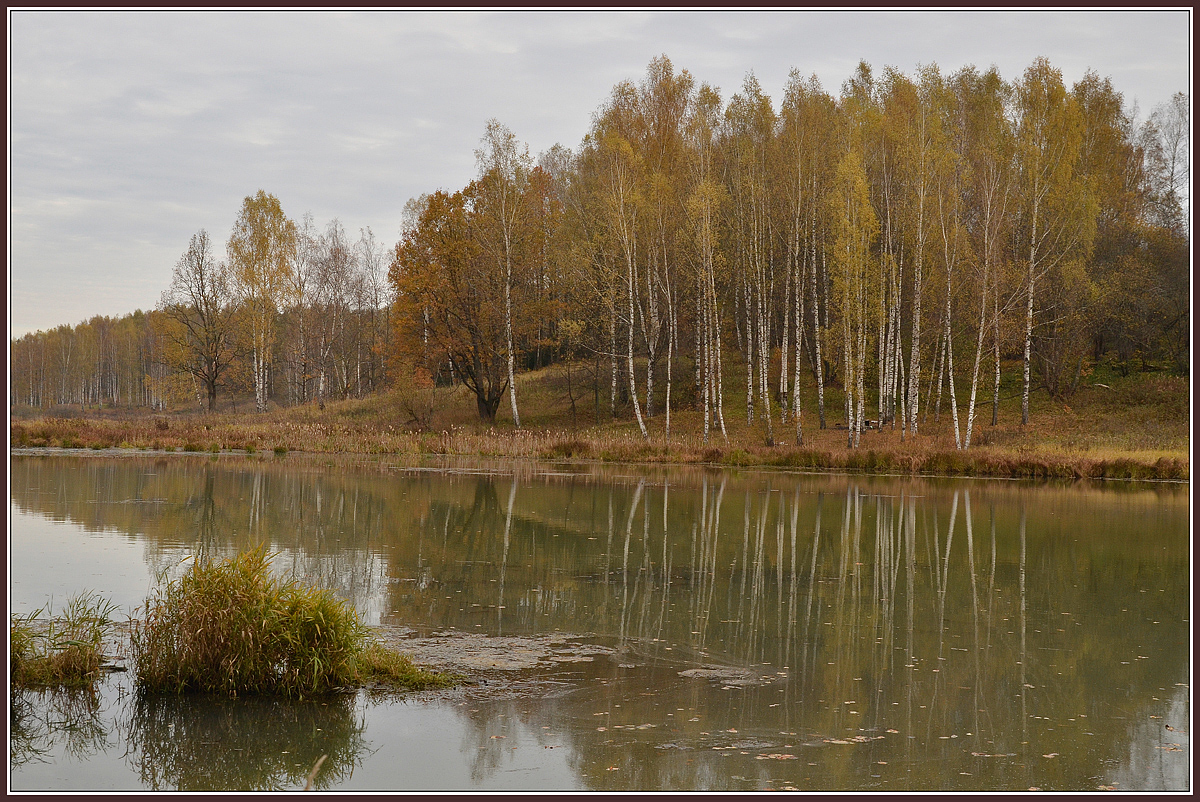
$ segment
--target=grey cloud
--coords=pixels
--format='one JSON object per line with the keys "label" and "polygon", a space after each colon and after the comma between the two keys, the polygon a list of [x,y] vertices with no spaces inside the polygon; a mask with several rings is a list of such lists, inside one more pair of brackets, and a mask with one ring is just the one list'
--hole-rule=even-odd
{"label": "grey cloud", "polygon": [[349,233],[369,225],[384,244],[396,241],[404,202],[422,192],[465,185],[475,174],[474,152],[489,117],[499,118],[537,153],[557,143],[576,148],[596,110],[619,80],[640,80],[650,59],[665,53],[678,68],[732,96],[750,70],[777,100],[792,68],[818,77],[834,93],[861,59],[911,72],[919,62],[935,61],[947,72],[971,62],[984,69],[994,63],[1009,80],[1044,53],[1073,81],[1089,66],[1112,78],[1117,89],[1141,100],[1143,112],[1189,85],[1187,14],[986,13],[696,12],[290,13],[260,12],[11,12],[10,84],[12,334],[154,305],[191,233],[206,227],[216,243],[224,242],[243,197],[261,188],[276,193],[290,216],[311,211],[319,224],[338,216]]}

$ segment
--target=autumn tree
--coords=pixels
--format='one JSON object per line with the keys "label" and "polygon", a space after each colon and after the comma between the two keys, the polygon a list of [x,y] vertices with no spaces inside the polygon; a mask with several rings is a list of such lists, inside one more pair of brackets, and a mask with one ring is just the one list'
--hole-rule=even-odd
{"label": "autumn tree", "polygon": [[691,232],[695,282],[696,335],[695,358],[696,383],[703,411],[703,434],[705,443],[709,442],[710,428],[717,426],[727,441],[728,437],[723,411],[722,355],[721,317],[718,290],[718,276],[724,261],[720,251],[718,230],[722,203],[727,198],[715,164],[721,101],[716,90],[706,84],[701,86],[687,122],[687,136],[690,154],[689,186],[686,207]]}
{"label": "autumn tree", "polygon": [[479,228],[481,244],[502,270],[507,373],[507,382],[515,427],[521,429],[515,382],[514,315],[513,305],[514,271],[520,270],[517,254],[522,239],[528,236],[528,209],[522,201],[533,165],[527,147],[518,143],[514,134],[497,120],[493,119],[488,122],[481,148],[475,154],[480,174],[477,185],[473,218]]}
{"label": "autumn tree", "polygon": [[834,237],[832,279],[841,317],[848,438],[848,447],[859,447],[865,422],[865,378],[867,354],[872,351],[877,333],[871,321],[873,304],[868,301],[878,293],[878,261],[872,252],[878,232],[878,220],[870,202],[866,173],[858,153],[851,149],[838,164],[833,190],[828,199],[828,212]]}
{"label": "autumn tree", "polygon": [[233,339],[233,299],[229,273],[225,264],[214,259],[208,233],[203,229],[191,237],[188,249],[174,267],[171,287],[163,294],[159,306],[164,318],[160,331],[172,346],[173,364],[196,379],[204,387],[209,411],[215,410],[217,392],[222,376],[234,358]]}
{"label": "autumn tree", "polygon": [[252,370],[256,407],[260,412],[267,408],[270,369],[275,337],[276,316],[291,291],[291,266],[295,251],[296,236],[294,223],[285,216],[275,196],[260,190],[255,195],[246,197],[227,244],[227,252],[234,284],[248,317],[253,364]]}
{"label": "autumn tree", "polygon": [[1079,106],[1063,85],[1060,71],[1052,67],[1046,59],[1038,58],[1016,86],[1016,103],[1020,120],[1017,135],[1017,158],[1019,166],[1021,229],[1026,246],[1025,297],[1026,307],[1023,360],[1022,424],[1028,424],[1037,285],[1055,269],[1063,283],[1070,285],[1085,281],[1080,265],[1091,246],[1094,233],[1094,200],[1088,186],[1076,169],[1082,141],[1083,130]]}
{"label": "autumn tree", "polygon": [[1189,143],[1190,121],[1190,104],[1188,95],[1181,92],[1175,94],[1170,101],[1155,108],[1146,124],[1143,134],[1146,168],[1149,180],[1150,200],[1154,207],[1157,222],[1166,228],[1187,230],[1190,217],[1190,198],[1187,191],[1190,184],[1190,152]]}
{"label": "autumn tree", "polygon": [[431,375],[434,363],[441,358],[449,360],[455,373],[475,395],[480,419],[492,424],[505,390],[509,388],[507,359],[508,343],[504,301],[505,277],[471,234],[470,213],[478,186],[474,184],[452,195],[440,190],[424,199],[395,250],[388,276],[395,293],[394,321],[398,345],[410,364],[423,367]]}
{"label": "autumn tree", "polygon": [[772,228],[772,169],[773,141],[776,117],[770,101],[751,74],[745,79],[742,92],[732,98],[726,112],[725,125],[726,177],[731,223],[733,258],[737,269],[747,373],[747,420],[753,421],[756,394],[762,406],[768,445],[774,444],[769,375],[775,298],[775,244]]}
{"label": "autumn tree", "polygon": [[1005,234],[1009,223],[1012,189],[1012,158],[1013,138],[1006,111],[1011,89],[994,68],[982,74],[970,67],[956,74],[954,81],[957,100],[962,110],[960,118],[966,140],[965,158],[968,168],[964,191],[970,215],[969,227],[975,266],[975,284],[979,293],[979,313],[977,321],[975,355],[972,370],[963,448],[969,448],[972,440],[977,395],[986,334],[990,332],[994,371],[992,425],[997,424],[1000,378],[1000,279],[1006,259]]}

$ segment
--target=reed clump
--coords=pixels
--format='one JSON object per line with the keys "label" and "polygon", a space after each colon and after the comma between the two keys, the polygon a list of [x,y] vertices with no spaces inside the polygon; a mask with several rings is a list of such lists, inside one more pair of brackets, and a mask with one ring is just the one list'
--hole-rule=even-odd
{"label": "reed clump", "polygon": [[[131,655],[139,689],[153,693],[201,692],[228,695],[274,694],[297,698],[326,694],[359,686],[367,679],[385,683],[388,675],[374,666],[383,663],[353,608],[332,593],[275,576],[270,571],[270,554],[262,547],[223,561],[196,559],[180,578],[162,582],[146,603],[143,617],[131,625]],[[435,687],[443,681],[437,674],[415,670],[393,684],[405,688]]]}
{"label": "reed clump", "polygon": [[113,623],[111,616],[116,607],[95,593],[85,591],[71,599],[61,615],[41,618],[49,609],[43,608],[24,616],[11,616],[10,621],[10,683],[12,687],[88,687],[99,677],[103,660],[102,645],[107,631]]}

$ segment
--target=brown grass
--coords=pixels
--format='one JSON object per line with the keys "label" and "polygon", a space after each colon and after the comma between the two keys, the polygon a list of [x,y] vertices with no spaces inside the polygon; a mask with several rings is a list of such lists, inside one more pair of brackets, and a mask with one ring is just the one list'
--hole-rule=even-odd
{"label": "brown grass", "polygon": [[[704,443],[701,413],[680,407],[688,396],[675,388],[669,438],[660,397],[654,417],[649,420],[650,440],[643,440],[628,409],[613,419],[602,387],[600,421],[597,425],[589,385],[576,386],[576,413],[573,419],[562,379],[562,367],[523,374],[518,383],[524,429],[516,431],[503,403],[498,421],[490,427],[478,421],[472,396],[462,387],[436,389],[428,418],[415,423],[405,410],[413,404],[400,390],[360,399],[273,409],[265,413],[230,411],[213,414],[137,414],[112,410],[83,417],[14,417],[10,428],[13,447],[108,448],[285,454],[295,452],[416,455],[437,454],[624,462],[693,463],[879,473],[1058,478],[1187,479],[1189,474],[1188,385],[1186,379],[1159,374],[1099,375],[1067,401],[1051,399],[1044,393],[1033,394],[1030,425],[1020,426],[1019,388],[1012,381],[1004,385],[998,426],[990,426],[990,398],[978,407],[971,449],[956,450],[947,399],[939,416],[930,408],[915,439],[889,427],[864,432],[859,449],[848,449],[839,390],[826,388],[827,429],[816,427],[814,388],[804,388],[804,443],[795,446],[795,423],[780,424],[778,407],[773,410],[775,446],[766,446],[766,429],[760,415],[749,424],[736,375],[726,378],[728,440],[715,430]],[[960,415],[965,415],[965,389],[960,387]]]}

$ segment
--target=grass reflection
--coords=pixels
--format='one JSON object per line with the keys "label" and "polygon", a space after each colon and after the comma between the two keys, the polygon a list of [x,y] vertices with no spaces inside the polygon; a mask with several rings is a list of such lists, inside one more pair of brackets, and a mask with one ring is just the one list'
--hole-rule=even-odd
{"label": "grass reflection", "polygon": [[363,719],[356,709],[355,696],[347,695],[307,702],[267,698],[230,699],[191,696],[174,697],[140,695],[129,708],[127,725],[128,760],[146,789],[158,791],[273,791],[302,789],[310,772],[322,755],[327,755],[311,786],[317,790],[332,788],[350,775],[368,753]]}
{"label": "grass reflection", "polygon": [[12,690],[10,697],[10,770],[34,762],[49,762],[49,756],[59,751],[78,762],[111,747],[109,735],[100,718],[100,700],[93,685],[83,687],[26,689]]}

